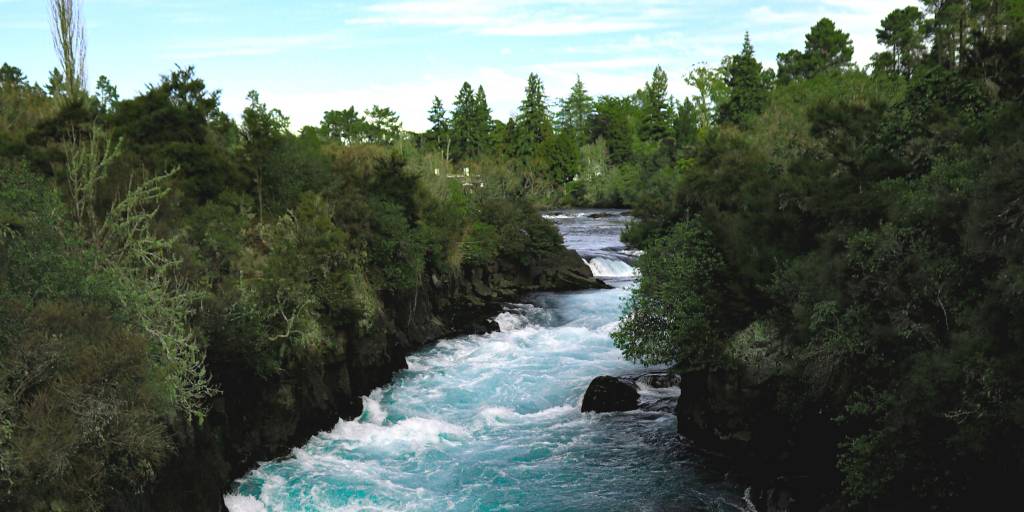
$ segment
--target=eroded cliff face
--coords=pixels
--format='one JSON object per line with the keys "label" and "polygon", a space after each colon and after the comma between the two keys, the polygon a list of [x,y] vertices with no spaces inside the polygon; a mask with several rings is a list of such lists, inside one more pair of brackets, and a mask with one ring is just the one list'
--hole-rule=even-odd
{"label": "eroded cliff face", "polygon": [[406,355],[439,338],[462,334],[486,332],[496,327],[491,320],[501,309],[500,303],[532,291],[554,291],[605,287],[575,252],[564,248],[533,264],[507,260],[490,266],[469,268],[461,276],[426,276],[419,288],[410,293],[383,297],[384,306],[370,333],[361,337],[349,332],[342,335],[329,359],[305,366],[292,367],[270,378],[259,377],[241,365],[210,354],[207,361],[213,378],[221,393],[213,400],[205,423],[197,428],[175,430],[189,433],[176,440],[179,452],[157,472],[156,484],[132,503],[124,503],[122,509],[179,510],[183,511],[216,510],[223,508],[223,494],[229,490],[232,481],[261,461],[287,455],[292,447],[302,444],[313,434],[331,428],[340,418],[353,419],[362,413],[361,397],[389,381],[395,372],[404,368]]}

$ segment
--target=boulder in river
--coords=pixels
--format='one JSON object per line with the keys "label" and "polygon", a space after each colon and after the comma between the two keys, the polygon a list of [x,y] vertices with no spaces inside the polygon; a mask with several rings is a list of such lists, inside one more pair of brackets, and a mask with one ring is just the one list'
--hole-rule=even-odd
{"label": "boulder in river", "polygon": [[582,407],[582,412],[605,412],[634,410],[639,408],[639,393],[635,383],[627,379],[608,376],[599,376],[590,383],[584,395]]}

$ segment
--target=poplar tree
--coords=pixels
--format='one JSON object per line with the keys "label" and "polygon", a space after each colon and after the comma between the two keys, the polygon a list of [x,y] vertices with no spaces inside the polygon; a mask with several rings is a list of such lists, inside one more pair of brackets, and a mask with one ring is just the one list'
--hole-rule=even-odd
{"label": "poplar tree", "polygon": [[86,49],[85,28],[81,13],[81,4],[75,0],[50,0],[51,34],[53,46],[58,56],[61,75],[63,79],[63,93],[67,96],[73,98],[83,96],[86,86],[86,76],[85,67]]}

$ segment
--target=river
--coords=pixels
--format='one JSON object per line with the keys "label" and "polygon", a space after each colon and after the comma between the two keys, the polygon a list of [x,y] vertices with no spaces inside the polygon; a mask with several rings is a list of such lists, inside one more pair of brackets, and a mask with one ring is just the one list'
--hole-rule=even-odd
{"label": "river", "polygon": [[619,211],[571,210],[547,214],[560,228],[568,247],[576,250],[612,289],[567,293],[543,293],[525,297],[522,303],[508,305],[497,318],[498,332],[445,339],[408,357],[408,369],[397,373],[392,383],[364,398],[363,416],[351,421],[340,420],[332,430],[316,435],[285,458],[262,464],[238,481],[224,503],[233,512],[268,511],[478,511],[501,510],[544,511],[648,511],[737,510],[738,489],[702,466],[702,457],[677,435],[672,405],[679,389],[640,389],[645,410],[608,414],[580,413],[581,397],[592,378],[601,375],[638,375],[645,370],[625,360],[610,340],[633,277],[633,255],[618,239],[627,218]]}

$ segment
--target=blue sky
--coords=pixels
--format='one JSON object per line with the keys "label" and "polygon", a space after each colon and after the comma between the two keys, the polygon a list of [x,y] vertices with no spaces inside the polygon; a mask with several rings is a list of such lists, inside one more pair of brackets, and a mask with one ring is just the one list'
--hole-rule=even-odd
{"label": "blue sky", "polygon": [[[773,65],[776,53],[801,46],[807,29],[821,17],[828,16],[853,37],[858,62],[864,64],[877,49],[873,33],[882,18],[893,9],[917,3],[905,0],[709,0],[492,0],[488,1],[392,0],[342,1],[322,0],[85,0],[89,79],[107,74],[124,97],[136,94],[176,65],[193,65],[210,87],[222,90],[222,107],[234,116],[244,108],[246,92],[256,88],[265,102],[291,116],[293,128],[318,123],[324,110],[383,105],[398,110],[407,129],[426,129],[426,112],[435,94],[449,104],[463,81],[483,85],[496,118],[507,118],[520,102],[528,73],[538,72],[551,99],[564,96],[579,73],[591,94],[628,94],[642,86],[658,63],[669,73],[671,92],[678,97],[691,94],[681,78],[696,64],[717,61],[740,48],[744,31],[749,31],[759,60]],[[47,2],[43,0],[0,0],[0,59],[22,68],[32,81],[44,82],[56,62],[49,36]]]}

